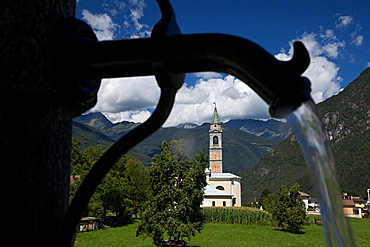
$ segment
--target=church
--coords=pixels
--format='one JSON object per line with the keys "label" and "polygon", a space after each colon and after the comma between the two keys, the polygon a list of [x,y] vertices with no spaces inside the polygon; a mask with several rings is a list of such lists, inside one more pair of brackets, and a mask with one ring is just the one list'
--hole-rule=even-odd
{"label": "church", "polygon": [[235,175],[231,173],[223,173],[222,146],[222,128],[220,120],[215,103],[215,106],[209,131],[209,169],[206,169],[207,179],[207,185],[204,192],[204,199],[201,207],[221,206],[228,207],[234,206],[239,207],[241,206],[241,177]]}

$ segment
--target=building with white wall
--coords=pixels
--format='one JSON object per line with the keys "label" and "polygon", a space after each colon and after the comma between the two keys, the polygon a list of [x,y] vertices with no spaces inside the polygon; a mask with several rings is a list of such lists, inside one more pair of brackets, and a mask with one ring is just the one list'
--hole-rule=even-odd
{"label": "building with white wall", "polygon": [[204,199],[202,205],[203,207],[212,206],[241,206],[241,177],[238,176],[231,173],[223,173],[222,144],[222,128],[219,116],[215,105],[211,123],[210,122],[209,137],[209,154],[210,164],[209,169],[206,170],[207,176],[207,185],[205,189]]}

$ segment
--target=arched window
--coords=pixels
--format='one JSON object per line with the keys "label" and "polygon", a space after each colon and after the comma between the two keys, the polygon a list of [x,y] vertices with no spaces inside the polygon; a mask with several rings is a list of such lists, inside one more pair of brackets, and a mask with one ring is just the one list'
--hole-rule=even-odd
{"label": "arched window", "polygon": [[217,186],[216,189],[224,191],[225,190],[223,186]]}
{"label": "arched window", "polygon": [[218,143],[219,141],[217,136],[214,136],[213,139],[213,143],[214,145],[218,145]]}

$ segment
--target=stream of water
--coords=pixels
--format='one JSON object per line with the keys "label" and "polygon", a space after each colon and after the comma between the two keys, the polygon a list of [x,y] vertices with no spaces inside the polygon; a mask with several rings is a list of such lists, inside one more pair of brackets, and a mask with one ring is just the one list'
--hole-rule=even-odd
{"label": "stream of water", "polygon": [[312,100],[307,100],[294,112],[289,115],[287,119],[290,123],[295,134],[299,142],[305,158],[306,163],[309,169],[311,180],[313,182],[320,205],[320,210],[323,223],[326,242],[328,246],[342,246],[349,247],[356,246],[353,234],[349,223],[343,213],[341,197],[335,165],[331,149],[326,138],[326,133],[322,123],[321,116]]}

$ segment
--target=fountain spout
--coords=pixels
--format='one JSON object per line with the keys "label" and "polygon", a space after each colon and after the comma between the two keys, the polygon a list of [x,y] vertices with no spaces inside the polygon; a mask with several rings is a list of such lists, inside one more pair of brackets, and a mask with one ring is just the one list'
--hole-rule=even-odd
{"label": "fountain spout", "polygon": [[270,105],[270,115],[276,118],[285,118],[298,107],[301,105],[301,102],[307,100],[311,91],[311,84],[309,80],[301,75],[309,65],[310,60],[308,52],[303,44],[298,41],[294,43],[294,57],[289,61],[279,61],[261,47],[253,42],[246,39],[229,35],[219,34],[193,34],[191,35],[177,35],[169,37],[166,44],[169,70],[175,73],[183,73],[207,71],[216,71],[230,74],[235,76],[244,82],[254,90],[266,103]]}

